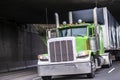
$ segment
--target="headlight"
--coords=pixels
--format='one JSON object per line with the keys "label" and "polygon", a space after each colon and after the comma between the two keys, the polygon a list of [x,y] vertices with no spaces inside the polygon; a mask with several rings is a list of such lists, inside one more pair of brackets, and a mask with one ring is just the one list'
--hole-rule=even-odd
{"label": "headlight", "polygon": [[40,54],[39,56],[38,54],[38,60],[43,61],[48,61],[48,57],[44,54]]}
{"label": "headlight", "polygon": [[77,54],[77,58],[80,58],[89,56],[89,51],[82,51]]}

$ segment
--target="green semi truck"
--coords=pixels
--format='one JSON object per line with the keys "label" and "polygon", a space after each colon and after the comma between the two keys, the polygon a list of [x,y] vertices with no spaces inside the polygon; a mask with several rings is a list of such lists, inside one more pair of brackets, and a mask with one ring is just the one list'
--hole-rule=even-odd
{"label": "green semi truck", "polygon": [[[93,21],[92,23],[88,21],[89,22],[84,22],[84,20],[78,19],[78,22],[75,22],[75,19],[79,17],[76,17],[75,18],[76,14],[79,16],[78,11],[76,12],[73,11],[69,12],[69,24],[65,24],[67,23],[64,20],[63,25],[59,25],[59,17],[57,13],[55,13],[56,19],[56,24],[57,28],[55,29],[51,29],[47,31],[47,38],[48,54],[42,54],[38,56],[38,72],[39,76],[41,76],[43,80],[48,80],[52,79],[52,76],[63,75],[83,74],[85,74],[87,75],[87,77],[91,78],[95,77],[95,71],[100,68],[104,65],[108,66],[109,68],[112,64],[111,54],[105,50],[105,47],[106,43],[104,43],[106,34],[104,33],[105,29],[104,27],[103,29],[103,25],[100,25],[99,22],[98,18],[102,18],[100,17],[98,17],[98,11],[101,11],[97,8],[95,8],[90,10],[93,18],[92,17]],[[102,8],[102,11],[103,15],[102,16],[104,15],[104,24],[106,24],[107,18],[107,8]],[[73,16],[74,14],[75,12],[75,16]]]}

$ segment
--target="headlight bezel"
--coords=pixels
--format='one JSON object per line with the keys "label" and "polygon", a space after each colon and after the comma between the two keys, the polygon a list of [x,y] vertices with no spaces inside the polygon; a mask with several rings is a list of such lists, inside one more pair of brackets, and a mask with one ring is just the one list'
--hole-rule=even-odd
{"label": "headlight bezel", "polygon": [[44,54],[39,54],[38,56],[38,60],[43,61],[48,61],[48,56],[47,56]]}
{"label": "headlight bezel", "polygon": [[81,51],[77,54],[76,58],[84,58],[89,56],[89,51],[87,50],[85,51]]}

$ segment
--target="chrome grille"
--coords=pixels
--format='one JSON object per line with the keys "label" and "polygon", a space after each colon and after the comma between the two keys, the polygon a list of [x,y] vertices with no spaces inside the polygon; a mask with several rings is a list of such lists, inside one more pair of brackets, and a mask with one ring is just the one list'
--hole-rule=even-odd
{"label": "chrome grille", "polygon": [[49,49],[50,55],[50,61],[53,62],[60,62],[69,61],[73,61],[74,59],[73,51],[73,47],[72,40],[61,40],[63,41],[59,41],[49,42],[49,47],[50,51]]}

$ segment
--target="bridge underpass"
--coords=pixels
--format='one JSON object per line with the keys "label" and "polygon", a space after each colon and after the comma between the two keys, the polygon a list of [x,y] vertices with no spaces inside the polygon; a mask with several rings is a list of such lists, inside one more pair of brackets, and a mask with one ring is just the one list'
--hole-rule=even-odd
{"label": "bridge underpass", "polygon": [[[47,52],[46,47],[37,31],[31,26],[33,25],[26,25],[29,24],[55,24],[54,13],[57,12],[59,13],[61,18],[60,21],[61,23],[64,19],[65,20],[68,22],[68,17],[67,12],[70,10],[78,10],[83,9],[94,8],[95,6],[95,1],[93,0],[81,0],[81,2],[78,0],[70,0],[72,1],[66,0],[67,1],[63,0],[57,2],[57,0],[51,0],[53,1],[47,0],[43,0],[45,1],[39,0],[40,1],[28,0],[11,0],[9,1],[5,0],[1,0],[0,3],[0,11],[1,9],[0,16],[0,72],[10,72],[14,70],[24,69],[28,69],[27,70],[29,74],[29,70],[35,74],[35,76],[31,78],[31,79],[37,76],[36,68],[32,70],[26,68],[34,67],[37,63],[37,55],[40,54],[45,53]],[[107,6],[108,8],[116,19],[120,22],[120,15],[119,17],[120,11],[119,12],[120,7],[119,5],[120,3],[118,0],[98,0],[98,7],[102,7]],[[17,80],[17,78],[13,79],[16,80]],[[18,73],[20,72],[17,72],[14,74]],[[7,78],[8,80],[11,78]]]}
{"label": "bridge underpass", "polygon": [[[96,1],[97,3],[97,7],[107,7],[115,18],[119,21],[120,21],[120,15],[119,17],[120,11],[119,12],[120,6],[120,1],[118,0],[59,0],[61,1],[55,0],[35,0],[37,1],[31,0],[9,0],[11,1],[7,0],[0,0],[0,11],[1,9],[0,16],[0,20],[8,20],[13,22],[22,23],[40,23],[45,24],[47,23],[46,16],[46,9],[47,7],[47,11],[48,23],[51,24],[51,23],[54,24],[55,22],[54,13],[57,12],[60,14],[60,19],[61,17],[60,21],[69,19],[65,16],[67,16],[67,11],[72,10],[76,10],[87,9],[94,8],[96,5]],[[62,14],[63,13],[65,14]]]}

